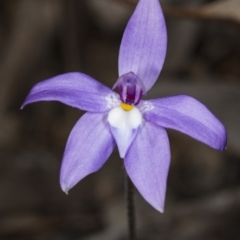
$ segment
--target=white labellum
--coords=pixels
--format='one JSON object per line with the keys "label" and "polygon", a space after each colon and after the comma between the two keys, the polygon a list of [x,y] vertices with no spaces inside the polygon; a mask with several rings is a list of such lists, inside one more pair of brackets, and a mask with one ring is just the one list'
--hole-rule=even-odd
{"label": "white labellum", "polygon": [[110,128],[119,150],[120,158],[124,158],[126,154],[129,147],[135,138],[138,131],[138,129],[142,122],[142,116],[139,110],[135,107],[132,110],[128,111],[123,110],[121,106],[114,108],[109,112],[108,117],[108,121]]}

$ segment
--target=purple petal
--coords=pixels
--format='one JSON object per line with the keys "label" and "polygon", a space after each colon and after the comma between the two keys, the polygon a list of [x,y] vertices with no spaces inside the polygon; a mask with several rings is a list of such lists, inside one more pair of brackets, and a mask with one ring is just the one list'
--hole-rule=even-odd
{"label": "purple petal", "polygon": [[98,170],[99,170],[106,161],[112,152],[115,145],[114,140],[110,132],[106,119],[106,114],[86,113],[80,119],[76,124],[72,130],[68,140],[64,154],[60,175],[60,182],[62,190],[66,192],[79,182],[82,179],[89,174]]}
{"label": "purple petal", "polygon": [[130,147],[125,159],[125,167],[128,174],[134,184],[146,201],[159,211],[163,213],[164,207],[165,196],[166,190],[166,185],[170,160],[170,153],[168,137],[166,131],[162,128],[154,124],[147,122],[145,122],[139,130],[138,134],[134,141]]}
{"label": "purple petal", "polygon": [[164,61],[166,53],[167,39],[166,27],[164,17],[158,0],[140,0],[138,4],[134,13],[129,21],[124,33],[120,49],[119,58],[119,77],[127,73],[132,72],[136,74],[143,82],[147,91],[150,89],[157,79],[162,68]]}
{"label": "purple petal", "polygon": [[49,79],[41,82],[35,85],[31,90],[29,94],[23,104],[22,108],[26,105],[30,103],[41,101],[59,101],[66,104],[86,111],[97,112],[103,112],[107,111],[112,108],[111,104],[117,101],[114,92],[109,88],[100,83],[89,76],[81,73],[67,73]]}
{"label": "purple petal", "polygon": [[166,98],[150,100],[148,103],[152,104],[154,108],[152,110],[144,112],[144,118],[147,120],[166,128],[174,129],[186,134],[206,144],[215,149],[220,150],[224,150],[226,146],[227,136],[225,128],[221,122],[201,103],[195,99],[191,97],[183,95],[178,95],[180,96],[175,96]]}

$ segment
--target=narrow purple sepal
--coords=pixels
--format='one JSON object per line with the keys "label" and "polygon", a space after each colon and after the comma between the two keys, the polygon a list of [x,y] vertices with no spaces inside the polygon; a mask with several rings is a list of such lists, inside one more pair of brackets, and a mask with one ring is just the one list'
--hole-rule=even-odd
{"label": "narrow purple sepal", "polygon": [[86,111],[95,112],[103,112],[107,111],[111,109],[108,99],[112,96],[114,96],[114,92],[109,88],[100,83],[89,76],[82,73],[67,73],[49,79],[41,82],[37,84],[33,87],[23,103],[22,108],[26,105],[30,103],[41,101],[59,101],[63,103]]}
{"label": "narrow purple sepal", "polygon": [[106,114],[90,113],[85,113],[76,124],[72,130],[69,137],[64,154],[61,168],[60,177],[60,182],[62,190],[66,193],[82,179],[89,174],[99,170],[109,157],[112,152],[115,145],[115,142],[110,132],[107,122],[106,118]]}
{"label": "narrow purple sepal", "polygon": [[144,112],[144,117],[145,119],[165,128],[175,129],[176,130],[186,134],[206,144],[215,149],[220,150],[224,150],[226,147],[227,139],[227,135],[226,130],[223,124],[201,103],[195,99],[191,97],[182,95],[158,99],[147,101],[154,106],[152,110]]}
{"label": "narrow purple sepal", "polygon": [[133,72],[142,80],[147,91],[151,88],[157,79],[162,68],[165,59],[167,44],[167,38],[166,27],[164,17],[158,0],[140,0],[130,20],[129,21],[125,30],[120,48],[119,59],[119,77],[129,72]]}
{"label": "narrow purple sepal", "polygon": [[125,158],[125,167],[128,174],[134,184],[138,190],[148,203],[152,205],[156,209],[161,212],[165,211],[164,210],[164,206],[166,190],[166,186],[168,173],[170,162],[170,150],[168,138],[166,130],[154,124],[148,122],[144,122],[140,128],[137,136],[130,147],[128,152]]}

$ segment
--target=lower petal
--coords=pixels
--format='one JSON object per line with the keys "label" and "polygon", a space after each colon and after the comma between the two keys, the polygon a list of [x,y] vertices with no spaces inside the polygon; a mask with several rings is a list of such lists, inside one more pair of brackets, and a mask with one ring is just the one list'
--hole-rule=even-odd
{"label": "lower petal", "polygon": [[60,175],[60,181],[61,187],[64,192],[67,192],[74,186],[82,179],[86,176],[95,171],[99,170],[109,157],[112,152],[115,145],[114,140],[110,132],[107,122],[106,118],[106,114],[86,113],[80,119],[76,124],[72,130],[68,140],[64,154]]}
{"label": "lower petal", "polygon": [[163,212],[165,199],[166,187],[168,173],[170,161],[170,150],[168,138],[166,131],[162,128],[154,124],[145,121],[139,129],[138,135],[132,144],[125,158],[125,167],[128,174],[134,184],[138,190],[148,203],[152,205],[156,209],[161,212]]}

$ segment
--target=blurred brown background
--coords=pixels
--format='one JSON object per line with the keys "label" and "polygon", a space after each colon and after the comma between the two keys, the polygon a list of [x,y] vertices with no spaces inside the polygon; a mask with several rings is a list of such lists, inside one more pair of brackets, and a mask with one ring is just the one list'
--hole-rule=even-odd
{"label": "blurred brown background", "polygon": [[[59,170],[66,141],[72,128],[83,112],[56,102],[43,102],[30,105],[21,111],[19,109],[25,97],[33,85],[40,81],[59,74],[71,71],[80,71],[88,74],[111,87],[117,79],[117,64],[118,52],[122,34],[136,3],[135,0],[0,0],[0,240],[125,240],[127,234],[124,187],[124,172],[122,160],[119,159],[116,149],[105,166],[98,172],[87,177],[71,190],[68,197],[61,190],[59,184]],[[224,122],[228,131],[228,149],[224,152],[218,152],[188,137],[173,131],[169,131],[171,145],[172,159],[168,183],[165,213],[160,214],[144,201],[140,195],[136,192],[136,201],[138,232],[139,240],[233,240],[240,239],[240,54],[240,0],[161,0],[166,17],[169,39],[167,58],[162,72],[154,88],[148,93],[147,98],[153,98],[175,94],[187,94],[195,97],[205,104]]]}

